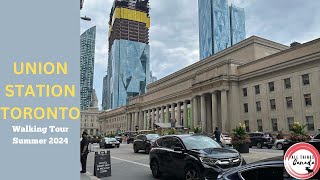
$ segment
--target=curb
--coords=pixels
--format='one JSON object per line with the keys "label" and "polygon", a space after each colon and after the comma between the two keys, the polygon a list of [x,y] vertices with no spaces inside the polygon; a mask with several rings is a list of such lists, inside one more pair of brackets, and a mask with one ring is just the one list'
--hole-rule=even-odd
{"label": "curb", "polygon": [[85,175],[92,180],[101,180],[92,174],[88,172],[86,172]]}

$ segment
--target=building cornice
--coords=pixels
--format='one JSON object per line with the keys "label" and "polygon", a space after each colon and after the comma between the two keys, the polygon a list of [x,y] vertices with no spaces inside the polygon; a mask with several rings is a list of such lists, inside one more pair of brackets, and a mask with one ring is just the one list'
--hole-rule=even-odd
{"label": "building cornice", "polygon": [[320,52],[306,56],[297,58],[290,61],[287,61],[280,64],[278,64],[254,71],[239,76],[239,81],[247,80],[248,79],[263,75],[277,71],[278,71],[289,68],[295,66],[299,66],[299,65],[315,61],[319,61],[320,59]]}
{"label": "building cornice", "polygon": [[[286,49],[289,47],[266,39],[255,36],[252,36],[248,38],[224,50],[215,54],[215,55],[209,57],[205,59],[199,61],[182,69],[163,78],[155,82],[148,85],[147,88],[151,88],[161,84],[165,82],[181,75],[199,67],[218,60],[223,57],[238,50],[255,43],[271,47],[275,49],[282,50]],[[222,58],[219,62],[223,61],[223,59]]]}

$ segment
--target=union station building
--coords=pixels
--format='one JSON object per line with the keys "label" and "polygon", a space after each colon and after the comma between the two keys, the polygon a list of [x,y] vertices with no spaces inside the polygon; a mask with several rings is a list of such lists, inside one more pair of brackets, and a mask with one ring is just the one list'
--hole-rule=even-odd
{"label": "union station building", "polygon": [[316,133],[320,127],[320,38],[303,44],[290,47],[259,37],[253,36],[214,55],[193,64],[148,85],[146,94],[130,98],[127,106],[102,112],[98,118],[101,124],[101,131],[107,134],[118,132],[153,129],[156,123],[169,123],[182,126],[191,130],[197,127],[201,128],[203,132],[213,133],[215,128],[219,127],[222,132],[230,132],[240,123],[244,123],[248,132],[258,131],[269,132],[276,132],[280,130],[287,134],[295,121],[307,125],[306,129],[312,134]]}

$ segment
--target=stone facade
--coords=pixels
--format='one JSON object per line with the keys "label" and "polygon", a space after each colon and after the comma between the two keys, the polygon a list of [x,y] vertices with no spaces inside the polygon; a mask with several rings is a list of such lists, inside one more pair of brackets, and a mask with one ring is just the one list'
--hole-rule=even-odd
{"label": "stone facade", "polygon": [[241,122],[247,124],[250,131],[267,131],[271,132],[283,129],[284,132],[289,132],[289,124],[294,121],[298,121],[303,124],[307,123],[309,132],[314,133],[320,126],[320,39],[315,40],[292,48],[255,36],[253,36],[241,42],[216,54],[176,72],[149,85],[145,94],[130,99],[128,106],[106,112],[98,118],[103,122],[110,118],[123,117],[127,123],[122,123],[125,130],[134,130],[137,125],[141,129],[148,129],[153,128],[153,122],[171,122],[191,128],[201,127],[204,132],[212,133],[215,127],[219,127],[224,132],[229,132]]}
{"label": "stone facade", "polygon": [[90,107],[86,110],[83,110],[80,112],[81,116],[81,126],[80,124],[81,129],[80,130],[81,134],[85,131],[90,135],[100,135],[100,124],[98,120],[98,116],[100,115],[101,111],[99,111],[99,109],[94,107]]}

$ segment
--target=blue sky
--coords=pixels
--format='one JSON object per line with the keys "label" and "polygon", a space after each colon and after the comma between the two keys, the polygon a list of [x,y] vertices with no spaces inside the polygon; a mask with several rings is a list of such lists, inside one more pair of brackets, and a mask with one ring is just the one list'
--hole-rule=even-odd
{"label": "blue sky", "polygon": [[[158,80],[199,60],[199,41],[198,18],[198,0],[150,0],[150,4],[151,10],[150,14],[151,20],[150,37],[151,55],[151,69]],[[229,4],[232,3],[237,6],[245,8],[246,18],[246,37],[254,35],[287,45],[294,41],[303,43],[320,37],[320,1],[316,0],[229,0]],[[86,30],[93,26],[97,26],[95,63],[94,84],[99,101],[99,105],[101,105],[102,95],[102,88],[103,78],[106,74],[108,55],[108,27],[109,15],[113,0],[85,0],[83,9],[81,11],[81,16],[87,16],[93,19],[91,22],[85,21],[81,21],[80,35]]]}

